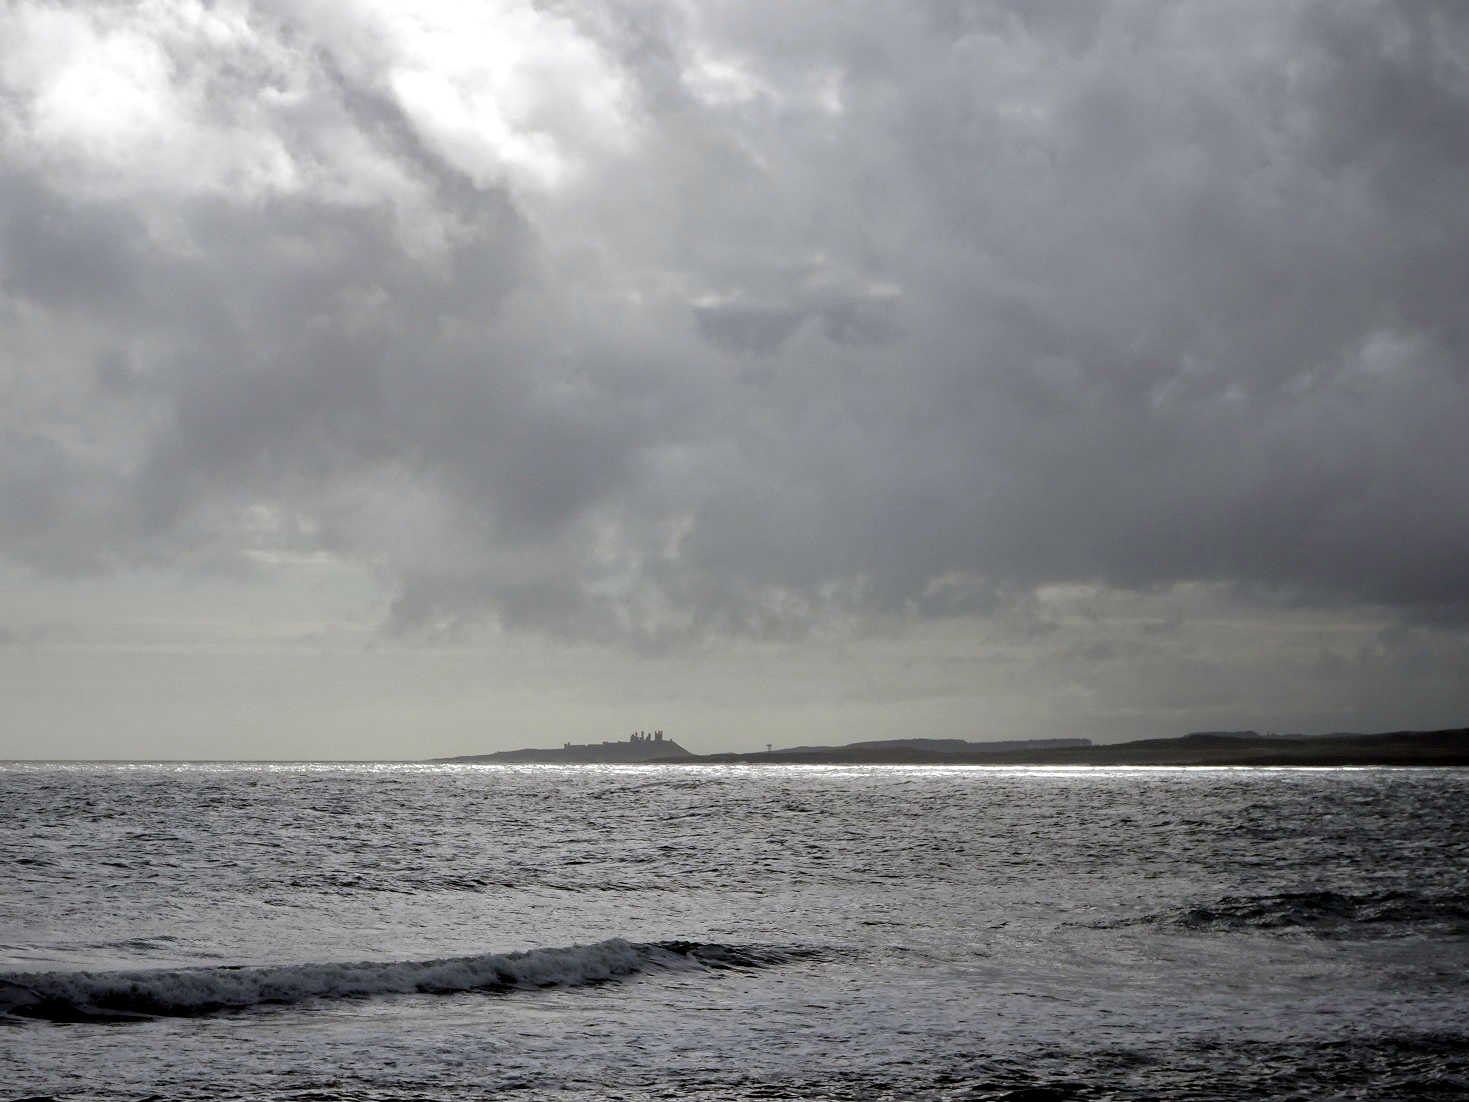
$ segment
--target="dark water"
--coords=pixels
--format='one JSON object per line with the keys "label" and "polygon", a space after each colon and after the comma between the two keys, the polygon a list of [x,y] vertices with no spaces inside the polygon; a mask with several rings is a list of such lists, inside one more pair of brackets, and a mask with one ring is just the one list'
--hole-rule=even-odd
{"label": "dark water", "polygon": [[265,765],[7,765],[0,780],[0,1097],[226,1099],[702,1098],[981,1099],[1441,1098],[1469,1095],[1469,772],[1452,770],[560,767]]}

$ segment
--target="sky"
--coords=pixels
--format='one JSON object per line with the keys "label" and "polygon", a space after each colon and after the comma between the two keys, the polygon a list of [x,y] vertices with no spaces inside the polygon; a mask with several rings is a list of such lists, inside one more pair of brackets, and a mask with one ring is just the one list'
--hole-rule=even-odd
{"label": "sky", "polygon": [[606,739],[657,727],[695,752],[898,737],[1134,739],[1218,728],[1314,732],[1465,725],[1469,708],[1469,4],[1445,1],[882,0],[796,5],[783,0],[290,0],[81,3],[12,0],[0,17],[0,757],[412,758]]}

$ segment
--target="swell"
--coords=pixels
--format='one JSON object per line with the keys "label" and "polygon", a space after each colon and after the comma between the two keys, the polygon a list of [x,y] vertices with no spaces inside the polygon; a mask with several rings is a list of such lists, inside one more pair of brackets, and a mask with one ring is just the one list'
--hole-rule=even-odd
{"label": "swell", "polygon": [[1326,937],[1377,937],[1426,933],[1469,935],[1469,897],[1455,893],[1434,894],[1400,890],[1360,893],[1315,890],[1307,891],[1225,896],[1216,900],[1106,924],[1110,926],[1151,925],[1204,931],[1248,929],[1309,932]]}
{"label": "swell", "polygon": [[0,1017],[26,1017],[58,1022],[135,1020],[155,1016],[193,1016],[318,999],[420,993],[443,994],[587,985],[654,970],[707,971],[769,967],[819,955],[814,949],[727,945],[686,941],[635,943],[618,938],[587,945],[415,961],[299,964],[278,966],[237,966],[95,972],[0,973]]}
{"label": "swell", "polygon": [[[448,875],[434,876],[386,874],[376,871],[372,874],[349,874],[297,876],[282,881],[262,880],[252,882],[252,890],[263,893],[279,887],[328,895],[347,895],[377,893],[409,895],[439,893],[483,893],[502,889],[517,890],[539,890],[574,893],[623,892],[678,892],[684,885],[673,882],[614,880],[577,882],[568,880],[551,880],[535,872],[515,878],[501,875]],[[640,863],[631,859],[627,864]]]}

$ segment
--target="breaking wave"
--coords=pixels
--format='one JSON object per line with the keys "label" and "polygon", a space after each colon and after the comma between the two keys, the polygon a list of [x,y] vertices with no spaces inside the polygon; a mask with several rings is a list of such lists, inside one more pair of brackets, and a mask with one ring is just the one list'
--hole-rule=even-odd
{"label": "breaking wave", "polygon": [[685,941],[634,943],[619,938],[588,945],[415,961],[209,967],[95,972],[0,973],[0,1016],[25,1017],[60,1022],[134,1020],[158,1015],[191,1016],[316,999],[418,993],[440,994],[587,985],[651,970],[712,971],[769,967],[820,955],[813,949],[726,945]]}
{"label": "breaking wave", "polygon": [[1423,894],[1407,891],[1389,891],[1355,894],[1318,890],[1246,896],[1226,896],[1208,904],[1188,906],[1107,925],[1160,925],[1195,930],[1300,930],[1328,937],[1380,937],[1426,932],[1469,936],[1469,897],[1457,894]]}

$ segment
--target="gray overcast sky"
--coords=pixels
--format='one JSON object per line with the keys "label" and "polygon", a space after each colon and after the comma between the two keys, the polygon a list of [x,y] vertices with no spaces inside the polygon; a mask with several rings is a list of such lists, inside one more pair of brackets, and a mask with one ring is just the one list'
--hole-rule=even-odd
{"label": "gray overcast sky", "polygon": [[656,725],[697,751],[895,736],[1131,738],[1226,725],[1302,731],[1469,723],[1469,5],[1456,2],[1254,2],[632,0],[63,3],[14,0],[0,19],[0,756],[421,756],[609,737]]}

